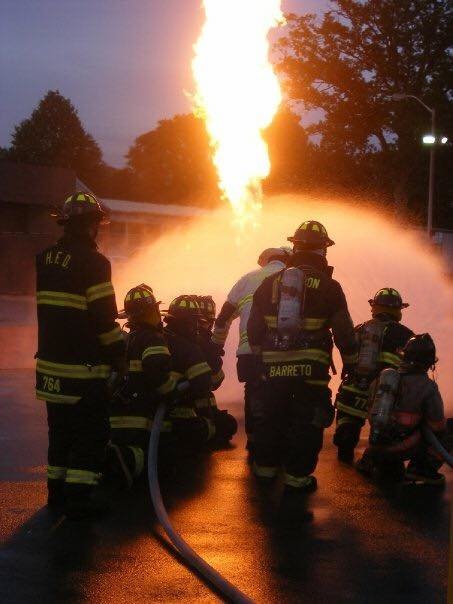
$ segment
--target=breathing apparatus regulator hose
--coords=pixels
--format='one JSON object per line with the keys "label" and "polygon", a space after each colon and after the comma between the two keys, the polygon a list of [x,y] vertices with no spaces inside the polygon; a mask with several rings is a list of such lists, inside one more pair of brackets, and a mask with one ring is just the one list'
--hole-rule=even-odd
{"label": "breathing apparatus regulator hose", "polygon": [[148,456],[148,475],[150,494],[157,517],[171,542],[189,566],[196,570],[224,596],[226,600],[235,604],[253,604],[252,600],[224,578],[189,546],[173,527],[163,503],[158,480],[158,449],[160,433],[165,413],[167,408],[165,403],[160,403],[156,412],[152,426]]}
{"label": "breathing apparatus regulator hose", "polygon": [[439,441],[431,430],[431,429],[426,426],[425,425],[422,429],[424,437],[427,441],[436,451],[444,460],[452,469],[453,467],[453,457],[444,447]]}

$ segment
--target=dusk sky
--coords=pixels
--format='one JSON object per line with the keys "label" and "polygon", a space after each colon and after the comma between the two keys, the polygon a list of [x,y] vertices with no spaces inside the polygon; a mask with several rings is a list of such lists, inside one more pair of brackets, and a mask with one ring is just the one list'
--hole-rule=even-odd
{"label": "dusk sky", "polygon": [[[13,126],[28,116],[48,89],[57,89],[74,103],[85,126],[101,146],[106,162],[116,166],[124,165],[124,155],[136,136],[152,129],[159,119],[191,110],[183,91],[193,89],[190,67],[192,47],[198,36],[203,19],[201,0],[1,0],[0,5],[0,146],[8,146]],[[321,10],[327,5],[327,0],[283,0],[283,11],[300,13]]]}

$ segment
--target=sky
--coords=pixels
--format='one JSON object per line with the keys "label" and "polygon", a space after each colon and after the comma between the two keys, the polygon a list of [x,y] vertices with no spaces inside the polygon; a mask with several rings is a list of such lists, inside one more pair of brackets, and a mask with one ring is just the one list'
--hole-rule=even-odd
{"label": "sky", "polygon": [[[190,66],[193,45],[197,38],[203,21],[202,0],[0,0],[0,146],[8,146],[14,125],[27,118],[48,89],[57,89],[73,102],[85,127],[100,145],[106,162],[117,167],[124,165],[124,155],[137,136],[153,128],[160,119],[191,110],[185,92],[193,90]],[[299,13],[321,11],[327,4],[327,0],[282,0],[283,11]]]}

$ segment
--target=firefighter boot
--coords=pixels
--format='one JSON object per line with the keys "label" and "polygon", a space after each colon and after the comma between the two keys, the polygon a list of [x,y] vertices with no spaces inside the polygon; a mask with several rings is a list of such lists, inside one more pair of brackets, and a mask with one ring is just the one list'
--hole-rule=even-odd
{"label": "firefighter boot", "polygon": [[66,499],[64,512],[68,519],[73,520],[95,519],[103,515],[109,511],[109,507],[107,503],[100,500],[94,496],[94,487],[80,484],[65,485]]}
{"label": "firefighter boot", "polygon": [[237,420],[225,410],[217,410],[214,417],[215,429],[215,436],[213,439],[213,445],[216,447],[224,447],[228,446],[229,442],[237,431]]}
{"label": "firefighter boot", "polygon": [[445,487],[445,476],[437,471],[433,464],[427,463],[421,463],[411,460],[407,467],[404,478],[405,483],[424,486],[431,486],[441,488]]}

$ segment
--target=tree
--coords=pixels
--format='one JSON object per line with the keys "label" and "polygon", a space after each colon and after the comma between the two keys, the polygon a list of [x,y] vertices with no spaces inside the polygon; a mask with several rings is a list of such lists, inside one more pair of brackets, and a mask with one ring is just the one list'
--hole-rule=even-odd
{"label": "tree", "polygon": [[[395,93],[414,94],[422,98],[427,105],[436,107],[439,118],[439,130],[448,132],[452,124],[452,55],[450,43],[453,24],[451,3],[447,0],[336,0],[331,2],[332,7],[319,20],[313,15],[289,15],[287,30],[277,44],[280,71],[284,77],[286,90],[290,99],[299,103],[306,109],[319,109],[323,117],[307,131],[321,137],[320,150],[326,157],[347,163],[355,174],[357,187],[379,188],[384,193],[392,194],[403,206],[408,200],[414,210],[420,210],[426,201],[427,155],[420,142],[422,133],[429,131],[429,114],[411,100],[397,101],[388,100]],[[335,168],[331,172],[333,178],[341,182],[344,172]],[[447,193],[438,191],[445,198]]]}
{"label": "tree", "polygon": [[264,133],[264,137],[268,145],[271,167],[271,172],[265,183],[266,192],[281,192],[299,190],[310,185],[312,172],[308,169],[311,157],[307,135],[300,122],[300,117],[293,112],[287,104],[283,104],[275,116],[271,124]]}
{"label": "tree", "polygon": [[55,90],[47,93],[30,116],[15,127],[8,155],[14,161],[36,164],[57,166],[73,169],[81,179],[86,181],[90,186],[95,186],[95,179],[98,172],[103,166],[101,150],[91,135],[85,131],[75,108],[70,101]]}
{"label": "tree", "polygon": [[212,164],[208,137],[203,121],[190,113],[159,121],[156,128],[138,137],[126,156],[128,165],[131,171],[135,198],[149,201],[171,203],[186,203],[198,205],[213,205],[218,199],[217,176]]}

